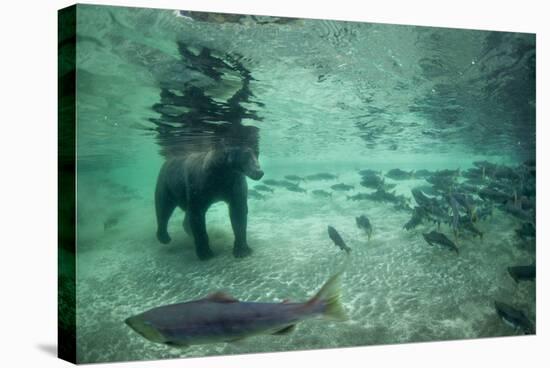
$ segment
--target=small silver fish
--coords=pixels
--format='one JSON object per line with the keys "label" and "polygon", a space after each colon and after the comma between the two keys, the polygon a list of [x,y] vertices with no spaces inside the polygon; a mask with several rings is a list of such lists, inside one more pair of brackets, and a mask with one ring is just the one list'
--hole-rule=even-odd
{"label": "small silver fish", "polygon": [[140,314],[127,318],[125,323],[143,337],[153,342],[174,346],[184,347],[189,345],[237,341],[251,336],[263,334],[285,334],[291,332],[297,323],[303,320],[318,316],[322,316],[337,320],[345,320],[346,316],[339,299],[339,277],[342,271],[329,279],[317,294],[308,301],[303,303],[291,303],[286,301],[277,303],[242,302],[222,292],[218,292],[199,300],[157,307]]}

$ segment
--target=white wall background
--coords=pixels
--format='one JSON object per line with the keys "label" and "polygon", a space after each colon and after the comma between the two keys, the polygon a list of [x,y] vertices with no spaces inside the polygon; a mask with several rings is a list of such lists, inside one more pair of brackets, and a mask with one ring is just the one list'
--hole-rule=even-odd
{"label": "white wall background", "polygon": [[[0,248],[0,367],[62,367],[70,365],[55,358],[56,340],[56,205],[56,139],[57,9],[73,3],[61,0],[8,0],[2,4],[0,24],[0,84],[2,112],[0,116]],[[537,337],[501,338],[452,342],[414,344],[300,352],[164,361],[154,362],[157,367],[231,367],[340,366],[351,367],[398,366],[445,367],[492,366],[507,367],[542,366],[548,362],[549,330],[548,272],[544,267],[550,267],[548,247],[548,197],[545,191],[548,186],[548,166],[545,159],[550,152],[545,144],[549,137],[547,128],[548,72],[542,67],[550,64],[547,59],[550,33],[544,1],[465,0],[455,1],[402,0],[364,1],[230,0],[126,0],[122,1],[94,1],[99,4],[123,5],[285,16],[319,18],[529,32],[537,32],[537,77],[538,219]],[[152,362],[122,363],[126,367],[150,367]]]}

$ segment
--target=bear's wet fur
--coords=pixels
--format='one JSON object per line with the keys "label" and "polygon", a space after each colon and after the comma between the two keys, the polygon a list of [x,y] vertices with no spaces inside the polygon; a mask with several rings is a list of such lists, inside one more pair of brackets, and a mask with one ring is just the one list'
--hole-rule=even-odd
{"label": "bear's wet fur", "polygon": [[226,145],[221,143],[208,150],[172,156],[167,158],[160,171],[158,176],[155,194],[155,202],[157,221],[157,239],[164,244],[169,243],[171,239],[167,231],[167,224],[175,208],[179,207],[185,211],[184,229],[194,237],[196,252],[199,259],[204,260],[211,258],[213,254],[210,248],[205,221],[205,216],[208,209],[214,202],[223,201],[228,204],[231,223],[235,237],[233,253],[235,257],[247,257],[251,252],[246,239],[247,218],[248,212],[246,175],[254,180],[258,180],[264,175],[258,163],[258,150],[250,147],[238,145]]}

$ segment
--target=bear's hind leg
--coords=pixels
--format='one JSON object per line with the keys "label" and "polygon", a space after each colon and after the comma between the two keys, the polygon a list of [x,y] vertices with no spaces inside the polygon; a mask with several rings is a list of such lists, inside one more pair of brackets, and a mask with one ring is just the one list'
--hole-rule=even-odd
{"label": "bear's hind leg", "polygon": [[200,260],[207,260],[213,257],[214,255],[209,246],[209,241],[205,223],[205,212],[203,211],[193,210],[189,209],[186,215],[189,219],[189,223],[191,231],[193,235],[196,249],[196,254]]}
{"label": "bear's hind leg", "polygon": [[189,217],[186,211],[183,223],[183,227],[185,231],[188,235],[192,236],[191,226],[190,225]]}

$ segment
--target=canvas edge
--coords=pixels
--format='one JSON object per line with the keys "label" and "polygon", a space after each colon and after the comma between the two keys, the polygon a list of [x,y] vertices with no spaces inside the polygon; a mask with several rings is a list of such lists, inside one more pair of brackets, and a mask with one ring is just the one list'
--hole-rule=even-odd
{"label": "canvas edge", "polygon": [[58,357],[72,363],[76,363],[76,64],[76,5],[58,10]]}

